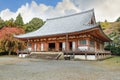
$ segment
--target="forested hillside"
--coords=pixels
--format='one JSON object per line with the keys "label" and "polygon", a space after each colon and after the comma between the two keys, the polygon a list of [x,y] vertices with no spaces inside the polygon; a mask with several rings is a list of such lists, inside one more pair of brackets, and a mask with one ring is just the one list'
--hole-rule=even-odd
{"label": "forested hillside", "polygon": [[100,23],[103,30],[108,37],[112,40],[111,45],[106,45],[106,49],[109,49],[107,50],[111,49],[112,53],[115,54],[119,54],[120,56],[120,17],[114,22],[107,22],[105,19],[105,22],[102,22]]}

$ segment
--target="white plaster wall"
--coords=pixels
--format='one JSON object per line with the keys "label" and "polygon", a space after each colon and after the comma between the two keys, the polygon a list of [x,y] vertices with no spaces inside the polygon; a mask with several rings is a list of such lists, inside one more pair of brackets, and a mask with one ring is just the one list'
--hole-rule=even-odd
{"label": "white plaster wall", "polygon": [[29,54],[63,54],[63,52],[32,52]]}
{"label": "white plaster wall", "polygon": [[[74,58],[77,59],[85,60],[85,55],[75,55]],[[87,60],[96,60],[95,55],[87,55]]]}
{"label": "white plaster wall", "polygon": [[89,47],[90,51],[95,51],[95,48],[93,47]]}
{"label": "white plaster wall", "polygon": [[89,45],[89,40],[86,40],[86,44]]}
{"label": "white plaster wall", "polygon": [[62,49],[65,50],[65,42],[62,42]]}
{"label": "white plaster wall", "polygon": [[44,47],[43,43],[41,43],[41,51],[43,51]]}
{"label": "white plaster wall", "polygon": [[24,58],[29,55],[27,54],[19,54],[19,55],[20,58]]}
{"label": "white plaster wall", "polygon": [[79,46],[78,49],[83,51],[88,50],[88,46]]}
{"label": "white plaster wall", "polygon": [[87,55],[87,60],[96,60],[95,55]]}
{"label": "white plaster wall", "polygon": [[76,59],[80,59],[85,60],[85,55],[75,55],[74,58]]}
{"label": "white plaster wall", "polygon": [[36,47],[37,47],[35,42],[34,47],[34,51],[36,51]]}
{"label": "white plaster wall", "polygon": [[32,51],[32,48],[30,47],[29,46],[28,51]]}

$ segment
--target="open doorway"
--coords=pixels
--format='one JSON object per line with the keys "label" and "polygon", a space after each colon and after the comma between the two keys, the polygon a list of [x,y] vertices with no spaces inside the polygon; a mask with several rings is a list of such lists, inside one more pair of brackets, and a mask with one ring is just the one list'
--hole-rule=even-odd
{"label": "open doorway", "polygon": [[61,41],[59,44],[59,51],[62,51],[62,46],[63,46]]}
{"label": "open doorway", "polygon": [[72,42],[69,42],[69,48],[71,51],[73,47]]}
{"label": "open doorway", "polygon": [[49,43],[49,51],[55,51],[55,43]]}

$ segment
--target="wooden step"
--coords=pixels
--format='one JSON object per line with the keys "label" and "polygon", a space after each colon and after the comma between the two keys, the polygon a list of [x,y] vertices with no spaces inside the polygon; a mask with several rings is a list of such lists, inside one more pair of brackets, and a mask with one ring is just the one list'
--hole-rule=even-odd
{"label": "wooden step", "polygon": [[31,52],[31,54],[26,58],[32,58],[41,59],[45,59],[54,60],[58,60],[63,53],[61,52]]}

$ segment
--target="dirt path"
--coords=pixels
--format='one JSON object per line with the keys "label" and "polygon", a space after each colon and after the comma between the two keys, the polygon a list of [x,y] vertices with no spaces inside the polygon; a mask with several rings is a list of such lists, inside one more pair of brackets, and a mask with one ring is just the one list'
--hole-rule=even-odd
{"label": "dirt path", "polygon": [[20,62],[26,62],[30,60],[26,59],[19,58],[16,56],[3,56],[1,57],[0,58],[0,65],[10,64],[14,64]]}
{"label": "dirt path", "polygon": [[120,72],[119,67],[115,65],[115,66],[113,65],[116,70],[112,70],[112,68],[107,68],[103,66],[99,66],[104,63],[103,62],[97,61],[92,61],[94,62],[88,61],[73,61],[55,60],[49,60],[31,59],[26,59],[12,58],[7,57],[3,58],[0,58],[0,63],[3,61],[10,61],[5,63],[7,64],[0,64],[0,76],[0,80],[120,80]]}

